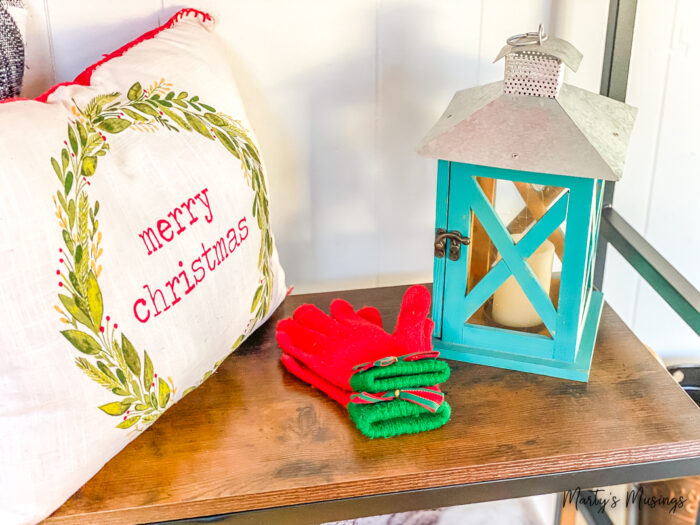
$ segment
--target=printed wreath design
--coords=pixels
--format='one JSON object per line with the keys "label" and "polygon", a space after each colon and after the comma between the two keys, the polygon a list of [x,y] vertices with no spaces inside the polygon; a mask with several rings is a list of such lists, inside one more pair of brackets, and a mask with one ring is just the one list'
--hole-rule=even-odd
{"label": "printed wreath design", "polygon": [[[102,233],[99,229],[99,201],[91,204],[87,190],[98,166],[98,159],[110,152],[109,136],[129,129],[150,132],[163,128],[172,131],[195,132],[210,140],[217,140],[240,161],[247,181],[254,191],[252,212],[262,233],[259,260],[260,284],[252,297],[251,318],[245,330],[232,345],[232,352],[268,313],[273,281],[271,266],[272,244],[269,221],[267,192],[259,152],[240,122],[220,112],[184,91],[177,93],[162,79],[144,90],[138,81],[128,91],[126,100],[117,92],[95,96],[82,110],[73,100],[74,119],[67,126],[67,137],[58,159],[51,157],[51,163],[61,185],[53,199],[64,245],[60,250],[59,286],[64,293],[57,294],[61,304],[54,307],[61,315],[61,321],[73,327],[60,332],[82,355],[75,358],[76,365],[91,379],[117,396],[117,400],[98,407],[108,415],[121,417],[117,427],[143,429],[157,419],[172,402],[176,389],[172,378],[160,378],[146,349],[141,355],[130,340],[104,312],[103,298],[98,281],[102,268],[100,264]],[[206,380],[221,364],[222,359],[199,382]],[[199,385],[193,385],[183,392],[183,397]]]}

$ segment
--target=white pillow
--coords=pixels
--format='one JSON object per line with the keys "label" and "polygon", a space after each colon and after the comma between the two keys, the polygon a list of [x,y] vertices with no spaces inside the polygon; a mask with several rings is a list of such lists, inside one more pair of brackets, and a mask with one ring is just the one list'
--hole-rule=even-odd
{"label": "white pillow", "polygon": [[263,165],[233,77],[209,15],[185,9],[163,26],[134,41],[80,75],[74,83],[59,86],[35,101],[15,101],[0,105],[0,506],[1,524],[36,522],[46,517],[169,407],[207,378],[230,352],[267,319],[285,297],[284,276],[269,227],[268,200]]}

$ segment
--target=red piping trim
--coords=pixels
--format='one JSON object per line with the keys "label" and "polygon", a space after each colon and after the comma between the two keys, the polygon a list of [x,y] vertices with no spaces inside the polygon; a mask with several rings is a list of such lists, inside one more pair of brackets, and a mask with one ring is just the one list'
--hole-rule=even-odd
{"label": "red piping trim", "polygon": [[[203,22],[207,22],[213,20],[211,15],[196,9],[184,8],[176,13],[163,25],[145,33],[116,50],[111,53],[104,55],[103,59],[93,64],[87,68],[81,73],[71,82],[65,82],[54,85],[45,92],[34,99],[39,102],[46,103],[48,97],[61,86],[80,85],[86,86],[90,84],[91,78],[96,69],[110,60],[121,56],[134,46],[142,42],[153,38],[162,31],[171,28],[184,17],[192,15],[196,18],[201,15]],[[12,98],[14,99],[0,100],[0,103],[5,103],[29,99],[21,98]]]}

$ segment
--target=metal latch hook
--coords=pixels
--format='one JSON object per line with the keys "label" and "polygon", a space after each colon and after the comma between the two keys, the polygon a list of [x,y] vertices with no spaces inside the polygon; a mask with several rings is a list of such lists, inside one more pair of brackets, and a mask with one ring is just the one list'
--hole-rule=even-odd
{"label": "metal latch hook", "polygon": [[449,232],[442,228],[438,228],[436,231],[434,245],[434,256],[437,258],[442,258],[445,256],[448,239],[450,241],[449,252],[448,256],[450,260],[455,261],[459,260],[461,253],[461,246],[470,244],[470,238],[462,235],[457,229]]}

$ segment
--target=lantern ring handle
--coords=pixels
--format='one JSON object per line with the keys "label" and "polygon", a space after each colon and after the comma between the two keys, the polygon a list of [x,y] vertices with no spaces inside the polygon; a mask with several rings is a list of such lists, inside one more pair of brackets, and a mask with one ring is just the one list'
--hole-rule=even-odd
{"label": "lantern ring handle", "polygon": [[548,39],[548,35],[544,33],[542,24],[540,24],[537,32],[530,32],[514,35],[507,39],[507,44],[515,47],[520,46],[524,46],[536,44],[540,45]]}

